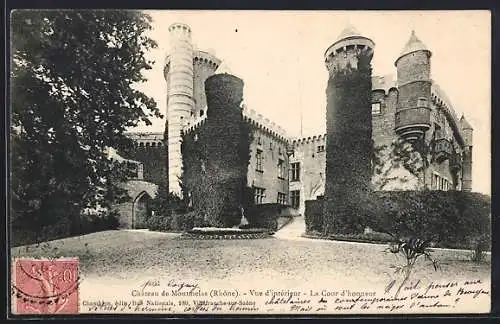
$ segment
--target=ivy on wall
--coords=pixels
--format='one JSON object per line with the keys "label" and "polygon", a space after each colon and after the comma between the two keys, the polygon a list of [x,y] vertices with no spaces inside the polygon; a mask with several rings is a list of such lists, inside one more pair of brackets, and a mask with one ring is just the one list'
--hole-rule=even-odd
{"label": "ivy on wall", "polygon": [[327,89],[327,111],[326,115],[327,127],[325,200],[323,212],[324,234],[360,232],[359,223],[357,219],[365,214],[364,208],[360,201],[365,201],[365,197],[369,192],[371,184],[372,159],[373,155],[371,109],[371,67],[369,54],[361,51],[358,55],[357,69],[349,64],[335,73],[330,74]]}
{"label": "ivy on wall", "polygon": [[247,175],[250,158],[250,144],[252,140],[251,125],[244,120],[240,103],[242,99],[235,95],[243,85],[242,81],[230,75],[215,75],[207,80],[206,86],[208,109],[206,122],[194,131],[182,135],[181,151],[183,162],[182,191],[187,203],[198,215],[198,226],[229,227],[239,224],[241,217],[241,208],[247,208],[252,203],[247,184]]}

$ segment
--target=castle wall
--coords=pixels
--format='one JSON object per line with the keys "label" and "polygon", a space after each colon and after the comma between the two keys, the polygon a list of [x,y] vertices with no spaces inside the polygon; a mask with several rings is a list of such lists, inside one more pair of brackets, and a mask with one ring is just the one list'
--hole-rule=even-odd
{"label": "castle wall", "polygon": [[[286,151],[286,142],[253,124],[253,139],[250,148],[250,162],[247,175],[248,185],[252,187],[264,189],[264,196],[261,203],[278,203],[278,193],[285,195],[285,204],[289,200],[289,185],[288,181],[289,173],[289,160]],[[260,152],[262,159],[262,168],[257,168],[257,152]],[[283,165],[282,173],[280,175],[278,165],[280,161]]]}
{"label": "castle wall", "polygon": [[324,195],[325,185],[326,151],[326,135],[322,135],[311,137],[295,143],[295,150],[293,154],[290,158],[290,164],[295,163],[299,163],[300,169],[300,176],[299,181],[293,181],[290,178],[290,191],[300,191],[299,196],[299,201],[298,212],[303,215],[305,210],[305,200],[312,200]]}
{"label": "castle wall", "polygon": [[148,197],[155,198],[157,190],[157,185],[149,182],[137,180],[131,180],[121,184],[121,187],[126,190],[132,200],[124,203],[118,204],[114,207],[118,210],[119,216],[119,228],[133,228],[134,222],[134,205],[140,197],[144,194],[150,195]]}

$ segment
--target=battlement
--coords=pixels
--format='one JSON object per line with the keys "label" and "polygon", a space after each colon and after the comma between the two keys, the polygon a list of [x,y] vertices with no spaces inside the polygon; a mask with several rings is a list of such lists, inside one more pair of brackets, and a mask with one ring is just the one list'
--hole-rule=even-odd
{"label": "battlement", "polygon": [[174,23],[169,26],[168,30],[170,33],[177,32],[182,32],[187,34],[191,34],[191,29],[189,25],[182,23]]}
{"label": "battlement", "polygon": [[132,140],[145,140],[158,141],[162,141],[163,139],[164,133],[162,132],[128,132],[124,134]]}
{"label": "battlement", "polygon": [[371,60],[373,53],[375,43],[370,39],[361,35],[353,26],[347,26],[341,33],[336,42],[335,42],[325,51],[324,58],[326,68],[331,73],[343,68],[349,64],[352,66],[356,67],[358,62],[356,58],[362,53],[365,53]]}
{"label": "battlement", "polygon": [[[218,68],[222,61],[213,54],[207,51],[206,51],[197,50],[193,52],[193,63],[196,64],[205,64],[211,66],[216,70]],[[170,62],[170,54],[167,54],[165,58],[164,64],[165,68],[169,68]]]}
{"label": "battlement", "polygon": [[182,129],[182,131],[184,134],[188,134],[196,131],[205,123],[207,116],[207,114],[204,115],[196,119],[190,124],[186,126]]}
{"label": "battlement", "polygon": [[273,122],[268,119],[261,114],[252,109],[250,109],[244,104],[242,104],[242,109],[244,120],[250,122],[253,126],[270,135],[284,142],[288,143],[289,140],[285,130],[280,126]]}
{"label": "battlement", "polygon": [[326,132],[325,134],[323,134],[312,136],[295,139],[292,140],[292,144],[295,148],[296,147],[303,145],[315,143],[325,143],[327,136]]}
{"label": "battlement", "polygon": [[438,107],[442,109],[446,116],[450,125],[457,136],[460,144],[464,145],[465,141],[464,140],[464,135],[461,130],[460,121],[455,111],[451,102],[443,90],[439,86],[436,82],[432,81],[431,90],[431,97],[433,103]]}
{"label": "battlement", "polygon": [[198,50],[193,53],[193,63],[196,64],[203,64],[211,66],[215,71],[219,66],[221,62],[221,60],[211,53],[206,51],[205,51]]}

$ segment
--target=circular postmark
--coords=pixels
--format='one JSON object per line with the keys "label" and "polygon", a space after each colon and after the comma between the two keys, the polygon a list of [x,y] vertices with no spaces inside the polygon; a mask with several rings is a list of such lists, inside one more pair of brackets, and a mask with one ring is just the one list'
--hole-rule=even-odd
{"label": "circular postmark", "polygon": [[73,314],[78,313],[78,308],[79,302],[78,295],[78,291],[80,280],[79,274],[78,259],[74,258],[48,260],[50,259],[34,259],[25,258],[21,259],[16,259],[14,263],[12,286],[14,312],[18,314],[55,314],[59,313],[68,314]]}

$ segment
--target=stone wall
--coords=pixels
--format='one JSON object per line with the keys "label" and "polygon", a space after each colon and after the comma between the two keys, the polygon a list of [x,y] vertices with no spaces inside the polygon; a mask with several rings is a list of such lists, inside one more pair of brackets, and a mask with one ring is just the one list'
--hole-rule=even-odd
{"label": "stone wall", "polygon": [[[288,182],[289,174],[289,161],[286,152],[286,142],[270,134],[259,127],[253,126],[253,139],[250,148],[250,162],[247,175],[248,183],[249,187],[256,187],[264,189],[265,196],[262,203],[278,203],[278,193],[282,193],[286,195],[286,199],[288,202],[289,194],[289,186]],[[257,170],[257,151],[260,151],[262,155],[262,171]],[[279,179],[278,164],[280,159],[284,165],[283,177]]]}
{"label": "stone wall", "polygon": [[118,204],[114,207],[118,210],[119,216],[119,228],[132,228],[134,213],[134,205],[138,199],[144,194],[146,194],[153,198],[156,196],[157,186],[156,184],[150,182],[137,180],[130,180],[125,183],[121,184],[121,187],[127,190],[128,195],[133,199],[125,203]]}

